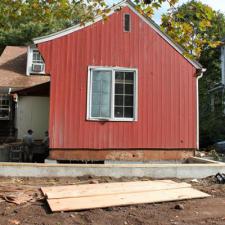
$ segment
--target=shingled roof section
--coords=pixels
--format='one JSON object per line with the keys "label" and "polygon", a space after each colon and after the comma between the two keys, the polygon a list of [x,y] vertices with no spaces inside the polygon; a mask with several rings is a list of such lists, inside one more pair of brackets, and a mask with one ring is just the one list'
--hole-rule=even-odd
{"label": "shingled roof section", "polygon": [[0,58],[0,87],[19,88],[17,89],[25,88],[37,85],[43,83],[47,82],[50,80],[50,76],[40,75],[33,75],[27,76],[26,74],[27,52],[27,47],[23,46],[22,47],[18,46],[7,46],[2,54]]}

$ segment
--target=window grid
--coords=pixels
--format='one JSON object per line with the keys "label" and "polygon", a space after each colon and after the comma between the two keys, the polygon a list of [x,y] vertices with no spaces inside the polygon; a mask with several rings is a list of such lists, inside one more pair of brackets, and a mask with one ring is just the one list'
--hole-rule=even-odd
{"label": "window grid", "polygon": [[[115,74],[115,92],[114,111],[114,116],[116,117],[129,118],[133,118],[134,104],[134,80],[134,72],[130,72],[116,71]],[[122,85],[122,93],[117,93],[116,88],[117,85]],[[122,104],[117,104],[119,103],[115,101],[120,98],[122,97]],[[129,89],[132,93],[127,92],[127,85],[130,86]],[[129,77],[133,79],[129,80],[127,79],[127,75],[131,75],[131,77]],[[122,110],[122,114],[117,113],[117,110]],[[129,99],[129,97],[131,101],[128,101],[128,103],[127,103],[127,99]],[[120,76],[120,79],[116,78]]]}
{"label": "window grid", "polygon": [[33,63],[37,63],[44,64],[44,62],[39,51],[37,50],[33,50],[33,57],[32,61]]}

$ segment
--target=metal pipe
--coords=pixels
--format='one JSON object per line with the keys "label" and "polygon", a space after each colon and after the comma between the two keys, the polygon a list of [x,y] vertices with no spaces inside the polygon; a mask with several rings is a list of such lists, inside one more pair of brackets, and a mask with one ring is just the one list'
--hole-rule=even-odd
{"label": "metal pipe", "polygon": [[197,149],[199,149],[199,78],[200,80],[203,76],[203,75],[206,71],[205,67],[204,69],[203,67],[201,70],[197,72],[196,87],[196,97],[197,113],[197,125],[196,129],[198,130],[196,130],[197,140],[196,138],[197,142]]}

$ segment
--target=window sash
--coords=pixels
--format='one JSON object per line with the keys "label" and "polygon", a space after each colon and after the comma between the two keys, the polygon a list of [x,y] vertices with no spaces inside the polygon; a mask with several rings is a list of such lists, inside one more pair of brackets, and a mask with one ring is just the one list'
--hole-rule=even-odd
{"label": "window sash", "polygon": [[[137,87],[137,69],[129,68],[123,68],[117,67],[119,68],[109,67],[89,67],[89,71],[88,90],[88,96],[87,103],[88,101],[87,115],[87,119],[90,120],[100,120],[119,121],[137,121],[137,96],[138,92]],[[92,89],[93,77],[93,72],[96,71],[111,71],[111,116],[109,117],[93,117],[92,114],[92,97],[93,93]],[[115,117],[115,106],[116,108],[115,101],[115,83],[116,85],[115,78],[115,73],[118,72],[132,72],[133,74],[133,94],[132,92],[133,100],[133,106],[129,106],[125,104],[122,106],[126,108],[132,107],[133,109],[133,117]],[[124,112],[123,116],[126,113]]]}
{"label": "window sash", "polygon": [[[91,105],[91,115],[92,117],[101,118],[110,118],[111,116],[111,94],[112,72],[107,70],[103,71],[94,70],[92,73],[92,79],[91,86],[92,90],[91,97],[92,104]],[[99,116],[92,116],[95,114],[93,113],[99,114]],[[93,111],[95,107],[95,111],[97,110],[97,112]],[[104,77],[107,76],[105,80]],[[97,96],[96,98],[94,97]]]}
{"label": "window sash", "polygon": [[44,64],[44,62],[41,55],[39,51],[34,49],[33,52],[32,59],[32,63],[37,63]]}

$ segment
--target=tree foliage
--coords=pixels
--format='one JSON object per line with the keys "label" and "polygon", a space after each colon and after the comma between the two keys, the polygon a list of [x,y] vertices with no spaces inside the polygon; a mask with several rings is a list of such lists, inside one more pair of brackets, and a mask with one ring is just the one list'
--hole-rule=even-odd
{"label": "tree foliage", "polygon": [[136,2],[137,7],[136,7],[139,12],[143,13],[149,17],[152,17],[155,11],[159,9],[162,5],[164,3],[168,3],[170,7],[172,7],[180,0],[134,0],[135,4]]}
{"label": "tree foliage", "polygon": [[221,23],[224,18],[222,14],[213,10],[211,7],[199,1],[193,0],[176,8],[172,8],[169,13],[162,15],[162,22],[161,27],[178,43],[185,48],[192,58],[193,57],[199,59],[201,55],[202,51],[208,48],[215,48],[221,43],[218,35],[221,28],[216,25],[219,23]]}
{"label": "tree foliage", "polygon": [[91,2],[88,5],[87,1],[61,0],[0,0],[0,46],[11,45],[23,45],[29,43],[33,37],[35,37],[57,31],[78,23],[83,23],[88,20],[92,20],[95,13],[104,13],[104,10],[107,10],[106,4],[102,0],[98,1],[98,0]]}

